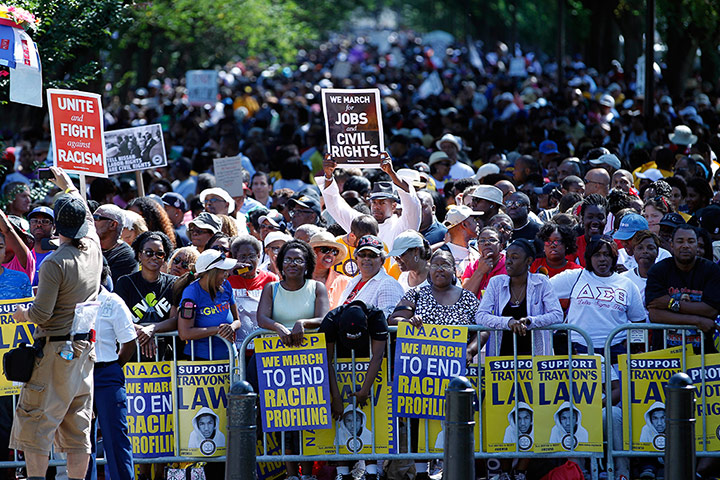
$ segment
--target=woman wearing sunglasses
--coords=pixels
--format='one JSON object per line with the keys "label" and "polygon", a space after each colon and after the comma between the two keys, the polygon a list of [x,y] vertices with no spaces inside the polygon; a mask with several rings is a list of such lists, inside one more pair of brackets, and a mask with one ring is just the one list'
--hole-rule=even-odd
{"label": "woman wearing sunglasses", "polygon": [[313,279],[318,281],[324,284],[328,292],[329,306],[331,310],[340,305],[340,298],[351,278],[347,276],[339,274],[332,268],[339,258],[344,258],[347,254],[347,248],[342,244],[336,241],[334,236],[327,231],[323,231],[314,235],[310,240],[310,246],[313,247],[317,260],[313,274]]}
{"label": "woman wearing sunglasses", "polygon": [[193,267],[200,253],[195,247],[191,246],[175,249],[168,262],[168,273],[177,277],[180,277],[192,270]]}
{"label": "woman wearing sunglasses", "polygon": [[[150,230],[138,236],[132,246],[135,256],[141,267],[140,271],[122,277],[118,280],[115,291],[126,303],[134,317],[136,331],[141,348],[142,358],[145,361],[155,360],[156,347],[153,337],[157,333],[173,331],[177,328],[177,309],[173,304],[172,298],[173,286],[178,277],[161,272],[172,251],[172,243],[165,233]],[[158,358],[164,359],[167,351],[167,342],[158,342]]]}
{"label": "woman wearing sunglasses", "polygon": [[567,258],[576,252],[577,247],[575,234],[568,226],[556,224],[551,221],[544,224],[538,232],[537,237],[544,245],[544,257],[538,258],[533,262],[530,268],[530,272],[544,274],[551,278],[565,270],[578,269],[583,268]]}

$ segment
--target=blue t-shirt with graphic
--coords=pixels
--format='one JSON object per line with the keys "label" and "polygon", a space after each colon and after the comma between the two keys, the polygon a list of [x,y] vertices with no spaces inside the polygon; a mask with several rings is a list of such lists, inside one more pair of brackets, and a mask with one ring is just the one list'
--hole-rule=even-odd
{"label": "blue t-shirt with graphic", "polygon": [[[191,300],[196,304],[194,327],[210,327],[233,322],[230,306],[235,304],[232,287],[226,279],[215,299],[211,299],[210,294],[201,287],[199,281],[195,281],[183,290],[181,307],[185,300]],[[194,353],[196,359],[210,359],[209,338],[194,340]],[[212,343],[213,359],[229,359],[229,353],[225,343],[220,337],[213,337]],[[191,355],[191,345],[189,341],[183,353]]]}
{"label": "blue t-shirt with graphic", "polygon": [[24,272],[2,268],[3,272],[0,275],[0,300],[7,300],[32,297],[32,290],[29,278]]}

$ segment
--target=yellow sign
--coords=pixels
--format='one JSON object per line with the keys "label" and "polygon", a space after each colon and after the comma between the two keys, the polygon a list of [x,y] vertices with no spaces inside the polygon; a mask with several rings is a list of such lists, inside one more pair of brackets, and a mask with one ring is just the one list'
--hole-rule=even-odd
{"label": "yellow sign", "polygon": [[[603,448],[601,355],[575,355],[571,363],[567,357],[557,356],[535,356],[533,373],[534,387],[534,435],[536,452],[566,452],[571,450],[585,452],[602,452]],[[523,417],[518,416],[518,430],[522,430]],[[572,377],[569,375],[572,366]]]}
{"label": "yellow sign", "polygon": [[[0,359],[10,350],[16,348],[23,343],[30,345],[34,343],[33,337],[35,325],[31,323],[15,323],[12,316],[18,306],[22,305],[28,308],[35,298],[21,298],[23,299],[4,300],[0,300]],[[22,383],[15,383],[6,379],[4,375],[0,375],[0,396],[6,396],[19,394]]]}
{"label": "yellow sign", "polygon": [[343,402],[343,414],[339,421],[332,420],[332,429],[303,430],[304,454],[309,455],[335,454],[337,447],[340,454],[372,453],[372,442],[375,442],[375,453],[389,453],[390,421],[387,413],[390,409],[387,375],[387,359],[383,359],[380,370],[373,383],[372,391],[374,403],[374,410],[371,406],[370,396],[365,407],[354,408],[350,395],[354,390],[358,390],[365,380],[365,376],[370,364],[370,358],[355,359],[355,371],[353,376],[352,359],[338,359],[336,365],[337,382]]}
{"label": "yellow sign", "polygon": [[484,431],[487,444],[487,452],[493,452],[534,451],[534,430],[535,414],[533,408],[533,362],[531,356],[518,356],[517,373],[517,388],[515,378],[515,365],[513,357],[487,357],[485,366],[487,395],[485,399],[485,422],[488,428]]}
{"label": "yellow sign", "polygon": [[[689,356],[687,360],[688,374],[692,380],[697,390],[696,397],[696,414],[695,431],[697,442],[696,447],[697,451],[720,451],[720,354],[705,354],[704,385],[703,389],[703,372],[700,356]],[[703,416],[705,420],[706,435],[703,434]],[[705,394],[704,405],[702,395],[703,390]],[[706,446],[703,445],[703,439],[706,439]]]}

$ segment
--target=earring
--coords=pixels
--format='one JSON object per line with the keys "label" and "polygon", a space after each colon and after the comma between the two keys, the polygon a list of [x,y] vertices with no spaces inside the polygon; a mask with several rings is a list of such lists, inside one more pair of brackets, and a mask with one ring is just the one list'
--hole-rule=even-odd
{"label": "earring", "polygon": [[415,263],[416,262],[418,261],[418,257],[416,255],[414,258]]}

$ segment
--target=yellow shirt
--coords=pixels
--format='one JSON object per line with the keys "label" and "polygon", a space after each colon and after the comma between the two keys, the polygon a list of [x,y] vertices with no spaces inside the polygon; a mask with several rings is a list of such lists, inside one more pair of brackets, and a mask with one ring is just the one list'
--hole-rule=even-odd
{"label": "yellow shirt", "polygon": [[[349,245],[343,236],[337,236],[336,241],[346,246],[348,253],[344,258],[338,258],[336,264],[332,267],[334,271],[341,275],[344,275],[352,278],[359,273],[358,267],[354,257],[355,247]],[[384,263],[384,267],[385,271],[396,279],[398,278],[400,271],[396,263],[391,261],[390,257],[387,257]],[[386,256],[389,252],[388,248],[384,243],[384,248]]]}

